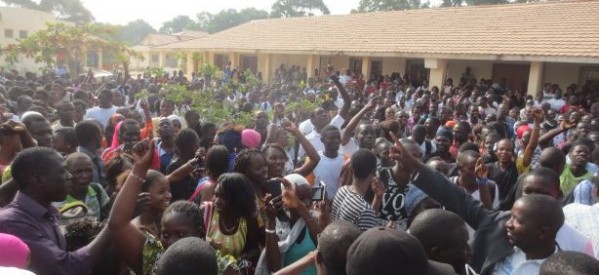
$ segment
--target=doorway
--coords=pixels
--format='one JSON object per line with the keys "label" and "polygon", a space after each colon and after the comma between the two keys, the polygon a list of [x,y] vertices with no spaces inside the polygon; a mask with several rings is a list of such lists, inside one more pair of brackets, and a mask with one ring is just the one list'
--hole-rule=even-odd
{"label": "doorway", "polygon": [[502,63],[494,63],[493,66],[492,77],[493,83],[502,83],[505,81],[506,86],[513,90],[520,90],[524,91],[527,89],[530,70],[530,64],[524,64]]}

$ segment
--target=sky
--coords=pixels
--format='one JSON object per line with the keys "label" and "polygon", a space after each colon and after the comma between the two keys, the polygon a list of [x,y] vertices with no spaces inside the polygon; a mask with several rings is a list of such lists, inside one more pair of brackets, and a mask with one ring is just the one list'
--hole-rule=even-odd
{"label": "sky", "polygon": [[[97,22],[124,25],[131,21],[142,19],[151,24],[154,28],[159,29],[163,22],[168,21],[179,15],[187,15],[194,20],[197,14],[203,11],[217,14],[220,10],[233,8],[238,10],[245,8],[252,7],[269,11],[275,0],[169,0],[165,1],[153,0],[81,0],[86,8],[90,10],[94,16]],[[360,0],[324,0],[332,14],[347,14],[353,9],[358,7]]]}

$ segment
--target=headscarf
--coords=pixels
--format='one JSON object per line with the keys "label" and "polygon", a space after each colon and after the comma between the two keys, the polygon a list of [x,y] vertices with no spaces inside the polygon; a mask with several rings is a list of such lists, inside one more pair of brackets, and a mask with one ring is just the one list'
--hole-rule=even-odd
{"label": "headscarf", "polygon": [[241,141],[242,145],[246,148],[252,149],[257,148],[260,146],[261,140],[261,134],[256,131],[252,129],[244,129],[241,134]]}
{"label": "headscarf", "polygon": [[442,127],[439,127],[436,133],[436,136],[441,136],[445,137],[451,141],[453,141],[453,135],[452,131],[445,127],[441,126]]}
{"label": "headscarf", "polygon": [[112,142],[111,145],[108,150],[113,150],[117,149],[120,145],[119,139],[118,138],[121,127],[122,126],[124,121],[122,121],[117,124],[116,124],[112,138]]}
{"label": "headscarf", "polygon": [[181,117],[173,114],[167,117],[171,122],[172,123],[174,123],[174,121],[178,121],[181,126],[181,129],[183,129],[187,127],[186,121]]}
{"label": "headscarf", "polygon": [[22,268],[26,268],[27,260],[30,253],[30,249],[22,240],[15,236],[7,234],[0,233],[0,266]]}

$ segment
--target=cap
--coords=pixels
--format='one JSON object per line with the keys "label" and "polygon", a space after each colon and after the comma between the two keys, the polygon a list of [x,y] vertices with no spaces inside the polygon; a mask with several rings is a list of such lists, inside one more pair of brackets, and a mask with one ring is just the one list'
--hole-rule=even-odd
{"label": "cap", "polygon": [[428,261],[424,250],[417,239],[404,231],[385,227],[376,227],[368,230],[361,235],[350,247],[348,251],[346,269],[347,275],[361,275],[366,274],[389,275],[416,274],[429,274],[433,275],[448,274],[454,274],[453,269],[439,263],[432,263]]}

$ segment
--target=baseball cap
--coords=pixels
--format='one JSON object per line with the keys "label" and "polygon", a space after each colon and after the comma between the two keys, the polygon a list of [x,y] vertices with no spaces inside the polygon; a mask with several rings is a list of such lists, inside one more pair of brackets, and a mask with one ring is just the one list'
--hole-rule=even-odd
{"label": "baseball cap", "polygon": [[361,275],[366,274],[389,275],[419,274],[430,275],[455,274],[452,267],[446,264],[429,261],[421,244],[416,238],[404,231],[385,227],[374,227],[361,234],[351,246],[348,251],[347,258],[346,271],[347,275]]}

